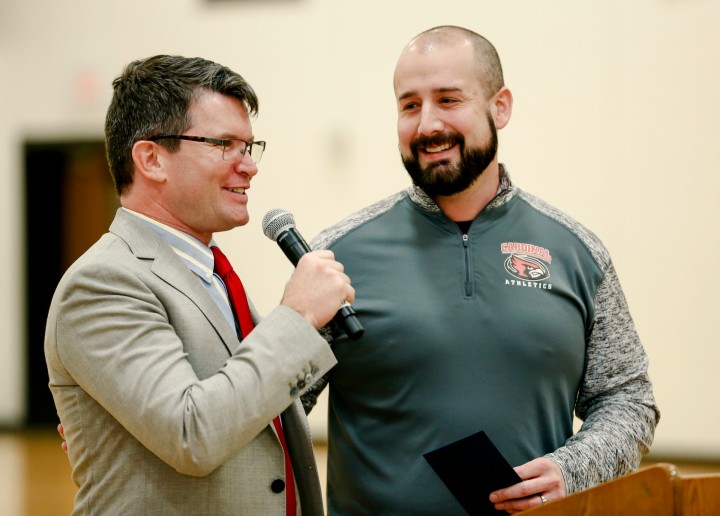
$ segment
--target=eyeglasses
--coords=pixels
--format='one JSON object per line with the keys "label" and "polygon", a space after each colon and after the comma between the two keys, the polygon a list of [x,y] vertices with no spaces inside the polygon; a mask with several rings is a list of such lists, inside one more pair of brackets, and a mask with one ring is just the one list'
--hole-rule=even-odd
{"label": "eyeglasses", "polygon": [[208,143],[215,146],[222,147],[222,159],[227,162],[233,162],[241,160],[247,150],[255,164],[259,163],[266,146],[266,141],[260,141],[248,142],[244,140],[235,138],[221,139],[197,136],[181,135],[159,135],[147,138],[150,141],[156,141],[162,139],[177,139],[197,142]]}

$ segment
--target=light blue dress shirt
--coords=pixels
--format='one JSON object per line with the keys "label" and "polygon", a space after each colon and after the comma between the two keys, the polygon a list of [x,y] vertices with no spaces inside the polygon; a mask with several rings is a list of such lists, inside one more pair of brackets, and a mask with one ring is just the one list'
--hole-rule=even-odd
{"label": "light blue dress shirt", "polygon": [[[193,272],[197,275],[208,292],[220,309],[231,326],[240,335],[230,304],[225,284],[222,280],[214,271],[214,257],[211,249],[195,238],[187,234],[132,210],[123,207],[122,209],[144,221],[149,227],[165,241],[188,267]],[[212,240],[210,246],[216,245]]]}

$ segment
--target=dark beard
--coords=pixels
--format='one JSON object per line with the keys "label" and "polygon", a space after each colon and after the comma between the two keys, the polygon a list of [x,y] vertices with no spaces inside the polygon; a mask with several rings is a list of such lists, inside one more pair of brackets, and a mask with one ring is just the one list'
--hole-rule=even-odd
{"label": "dark beard", "polygon": [[[491,132],[490,138],[485,145],[466,149],[464,137],[456,132],[427,137],[419,136],[412,141],[410,147],[412,156],[408,158],[401,156],[404,165],[414,184],[420,188],[429,196],[434,199],[438,196],[449,196],[465,190],[476,181],[496,156],[498,145],[497,131],[491,115],[487,113],[488,122]],[[458,144],[460,148],[461,159],[457,166],[453,165],[447,160],[436,162],[423,169],[419,163],[418,148],[425,147],[444,143]]]}

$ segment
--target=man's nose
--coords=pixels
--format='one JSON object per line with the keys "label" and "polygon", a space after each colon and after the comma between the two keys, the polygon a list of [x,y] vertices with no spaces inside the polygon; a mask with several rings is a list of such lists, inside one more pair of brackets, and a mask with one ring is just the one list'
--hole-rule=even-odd
{"label": "man's nose", "polygon": [[430,104],[425,104],[422,109],[420,117],[420,121],[417,130],[418,134],[424,135],[428,135],[443,131],[444,125],[442,119],[434,106]]}
{"label": "man's nose", "polygon": [[258,173],[258,169],[257,165],[254,161],[249,152],[245,152],[240,159],[236,161],[235,168],[236,173],[243,173],[251,177],[252,177]]}

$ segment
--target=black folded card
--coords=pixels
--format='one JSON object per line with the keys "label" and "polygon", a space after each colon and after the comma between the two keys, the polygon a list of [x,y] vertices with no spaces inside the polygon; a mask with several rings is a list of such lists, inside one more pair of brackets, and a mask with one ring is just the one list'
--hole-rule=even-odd
{"label": "black folded card", "polygon": [[496,516],[503,513],[496,510],[488,497],[493,491],[521,482],[520,478],[488,437],[484,431],[474,434],[435,450],[425,453],[424,457],[440,478],[467,512],[472,515],[480,515],[491,514]]}

